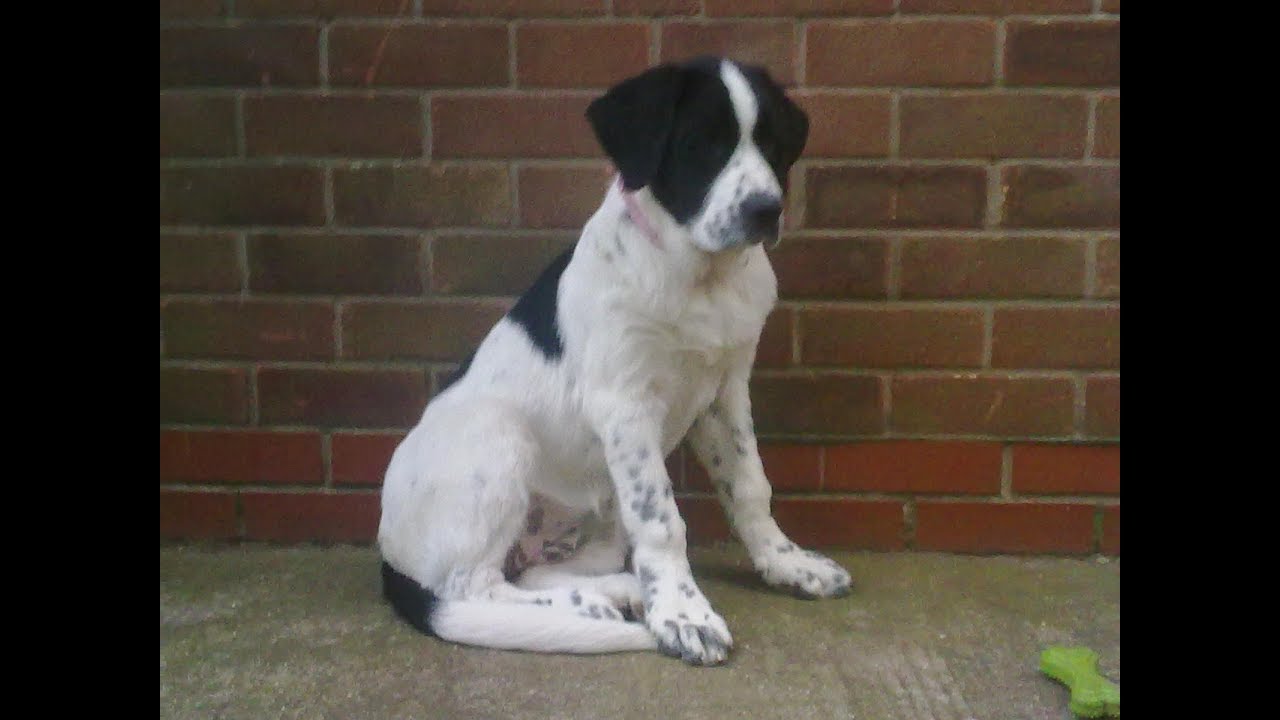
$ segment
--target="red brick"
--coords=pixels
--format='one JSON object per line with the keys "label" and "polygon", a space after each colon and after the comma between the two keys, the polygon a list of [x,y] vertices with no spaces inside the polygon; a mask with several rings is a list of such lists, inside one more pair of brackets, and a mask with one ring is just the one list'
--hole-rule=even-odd
{"label": "red brick", "polygon": [[332,542],[367,543],[375,540],[380,516],[380,499],[378,493],[284,493],[246,492],[241,494],[246,538],[250,540],[282,542]]}
{"label": "red brick", "polygon": [[773,513],[780,527],[794,542],[806,547],[833,547],[887,551],[905,549],[905,530],[902,503],[895,501],[870,501],[828,498],[776,498],[773,504]]}
{"label": "red brick", "polygon": [[901,251],[900,293],[903,298],[1023,298],[1082,297],[1084,293],[1086,242],[1068,238],[905,238]]}
{"label": "red brick", "polygon": [[610,86],[627,77],[640,73],[648,67],[649,39],[649,25],[640,23],[581,24],[565,22],[536,22],[516,26],[517,82],[520,86],[564,88],[589,87],[601,88]]}
{"label": "red brick", "polygon": [[1012,227],[1115,228],[1120,225],[1120,170],[1119,166],[1052,167],[1019,165],[1003,168],[1004,203],[1003,226]]}
{"label": "red brick", "polygon": [[894,0],[706,0],[706,13],[708,17],[739,16],[809,17],[826,16],[888,15],[894,11]]}
{"label": "red brick", "polygon": [[236,0],[234,6],[235,14],[240,17],[257,18],[282,18],[327,19],[338,17],[402,16],[412,15],[412,6],[402,0]]}
{"label": "red brick", "polygon": [[[810,444],[759,444],[758,449],[765,472],[775,494],[790,492],[815,492],[821,488],[821,446]],[[687,489],[702,492],[714,492],[705,469],[692,452],[686,454],[685,476]]]}
{"label": "red brick", "polygon": [[1102,0],[1101,7],[1101,11],[1109,13],[1120,13],[1121,0]]}
{"label": "red brick", "polygon": [[889,255],[887,240],[881,238],[839,237],[806,238],[788,237],[776,247],[769,251],[770,260],[778,279],[779,295],[784,298],[878,299],[886,296]]}
{"label": "red brick", "polygon": [[869,157],[888,157],[890,142],[890,96],[886,94],[853,95],[833,92],[813,91],[792,93],[792,98],[809,114],[810,129],[803,157],[812,158]]}
{"label": "red brick", "polygon": [[602,0],[423,0],[423,14],[427,16],[462,16],[467,17],[486,16],[509,17],[532,17],[555,16],[575,17],[604,14],[604,5]]}
{"label": "red brick", "polygon": [[615,15],[623,16],[629,15],[664,16],[685,15],[697,15],[700,11],[701,0],[613,0],[613,11]]}
{"label": "red brick", "polygon": [[916,509],[916,549],[923,550],[977,553],[1053,553],[1086,554],[1092,549],[1093,521],[1093,508],[1087,505],[921,502]]}
{"label": "red brick", "polygon": [[423,151],[423,110],[417,98],[406,97],[266,96],[246,98],[244,104],[246,149],[249,156],[393,157],[403,158],[421,157]]}
{"label": "red brick", "polygon": [[801,362],[806,365],[836,365],[863,368],[954,367],[981,366],[983,350],[983,321],[981,310],[876,309],[809,309],[801,312]]}
{"label": "red brick", "polygon": [[317,433],[250,431],[160,431],[160,483],[207,483],[317,485],[324,481],[324,473],[320,437]]}
{"label": "red brick", "polygon": [[336,86],[412,87],[433,88],[489,86],[506,86],[509,82],[509,53],[507,28],[501,23],[452,23],[446,26],[421,25],[335,25],[329,32],[329,81]]}
{"label": "red brick", "polygon": [[246,87],[313,86],[319,82],[318,27],[294,25],[268,26],[246,25],[229,27],[160,27],[160,87],[197,86],[242,86]]}
{"label": "red brick", "polygon": [[1034,495],[1088,494],[1105,494],[1118,495],[1120,491],[1120,449],[1118,445],[1033,444],[1029,445],[1014,445],[1012,449],[1012,488],[1015,493]]}
{"label": "red brick", "polygon": [[161,168],[160,173],[160,224],[176,225],[319,225],[324,223],[323,186],[323,171],[313,167],[193,167],[189,168]]}
{"label": "red brick", "polygon": [[247,372],[240,368],[207,369],[161,368],[159,381],[160,395],[160,408],[159,417],[161,423],[206,424],[246,424],[249,419]]}
{"label": "red brick", "polygon": [[729,540],[732,536],[731,529],[726,519],[722,508],[716,498],[676,496],[675,500],[681,516],[686,525],[687,542],[692,546],[712,544]]}
{"label": "red brick", "polygon": [[978,167],[906,167],[902,166],[848,167],[810,167],[806,180],[806,226],[818,228],[864,227],[882,228],[979,227],[983,224],[986,204],[986,171]]}
{"label": "red brick", "polygon": [[1110,506],[1102,508],[1102,532],[1100,550],[1102,554],[1120,556],[1120,506]]}
{"label": "red brick", "polygon": [[159,533],[161,539],[174,540],[221,540],[237,538],[239,534],[236,513],[236,497],[231,493],[174,491],[161,490],[159,494]]}
{"label": "red brick", "polygon": [[416,236],[381,235],[349,235],[271,234],[250,236],[248,242],[249,286],[254,293],[291,294],[417,295],[423,291],[423,239]]}
{"label": "red brick", "polygon": [[1011,21],[1007,24],[1004,63],[1004,83],[1013,86],[1065,86],[1118,87],[1120,83],[1120,20],[1078,21],[1037,21]]}
{"label": "red brick", "polygon": [[224,6],[224,0],[161,0],[159,13],[161,21],[176,19],[199,19],[220,17],[225,14]]}
{"label": "red brick", "polygon": [[1091,377],[1086,380],[1085,401],[1085,433],[1091,437],[1119,437],[1121,424],[1120,406],[1121,402],[1120,377]]}
{"label": "red brick", "polygon": [[990,84],[994,76],[995,52],[995,28],[992,22],[984,20],[926,21],[870,20],[853,23],[845,22],[834,23],[816,22],[809,26],[807,42],[806,81],[809,85],[864,86],[977,86]]}
{"label": "red brick", "polygon": [[404,437],[404,433],[384,434],[370,434],[336,433],[331,438],[331,461],[333,480],[336,484],[381,486],[386,471],[395,450]]}
{"label": "red brick", "polygon": [[[598,157],[602,155],[584,114],[591,98],[584,96],[469,95],[465,96],[436,96],[431,102],[433,155],[438,158],[531,158]],[[513,131],[513,122],[519,125],[518,131]]]}
{"label": "red brick", "polygon": [[520,225],[529,228],[566,228],[579,230],[600,206],[611,179],[611,172],[608,165],[586,165],[544,166],[524,166],[519,169],[517,182],[520,207]]}
{"label": "red brick", "polygon": [[1104,238],[1098,242],[1095,275],[1095,287],[1094,296],[1102,298],[1120,298],[1120,238]]}
{"label": "red brick", "polygon": [[1074,391],[1070,380],[1063,378],[984,377],[973,374],[940,375],[895,377],[892,384],[891,428],[896,432],[914,434],[959,434],[1003,437],[1068,436],[1073,432]]}
{"label": "red brick", "polygon": [[494,164],[477,165],[378,167],[363,167],[334,170],[334,200],[336,220],[345,225],[368,226],[382,225],[424,227],[449,226],[508,226],[512,214],[511,191],[507,168]]}
{"label": "red brick", "polygon": [[194,292],[198,293],[239,292],[241,285],[236,238],[231,234],[161,234],[159,238],[159,292]]}
{"label": "red brick", "polygon": [[329,427],[388,428],[406,428],[418,421],[427,399],[426,375],[419,371],[379,370],[297,369],[263,368],[259,372],[260,421],[265,425],[313,425]]}
{"label": "red brick", "polygon": [[1120,96],[1104,96],[1099,99],[1096,110],[1095,129],[1093,156],[1103,158],[1120,158],[1121,131],[1120,108]]}
{"label": "red brick", "polygon": [[997,308],[994,315],[991,364],[995,367],[1020,368],[1118,368],[1120,360],[1120,312],[1118,308],[1043,308],[1011,309]]}
{"label": "red brick", "polygon": [[932,97],[904,97],[901,102],[901,127],[900,150],[903,157],[950,158],[1083,157],[1088,123],[1088,103],[1086,98],[1075,96],[994,94]]}
{"label": "red brick", "polygon": [[432,240],[431,289],[437,294],[518,296],[523,293],[554,258],[574,245],[576,238],[567,236],[551,237],[540,235],[501,236],[493,235],[440,235]]}
{"label": "red brick", "polygon": [[663,25],[661,40],[661,61],[666,62],[682,61],[706,54],[729,57],[741,63],[765,66],[776,81],[785,85],[793,84],[796,80],[794,65],[796,39],[792,21],[721,21],[699,22],[670,21]]}
{"label": "red brick", "polygon": [[953,441],[880,441],[826,446],[825,490],[835,492],[890,492],[958,494],[998,494],[1000,490],[1002,458],[1002,446],[997,443]]}
{"label": "red brick", "polygon": [[237,154],[236,135],[235,102],[233,98],[182,94],[162,93],[160,97],[159,122],[159,157],[213,157],[230,156]]}
{"label": "red brick", "polygon": [[901,0],[899,9],[900,13],[941,14],[953,13],[960,14],[998,15],[1025,14],[1062,14],[1087,13],[1091,11],[1091,0]]}
{"label": "red brick", "polygon": [[777,308],[771,312],[767,318],[759,339],[754,366],[758,368],[777,368],[792,366],[793,346],[792,319],[794,313],[788,308]]}
{"label": "red brick", "polygon": [[803,376],[785,377],[754,377],[751,382],[751,397],[757,433],[761,435],[795,435],[799,434],[852,435],[880,434],[885,431],[880,384],[878,377],[811,373]]}
{"label": "red brick", "polygon": [[441,302],[429,301],[413,303],[398,301],[394,302],[358,302],[347,305],[343,310],[343,356],[347,358],[371,360],[415,360],[460,361],[471,353],[508,308],[506,302]]}
{"label": "red brick", "polygon": [[166,341],[166,354],[172,357],[298,360],[320,360],[332,358],[334,353],[333,308],[327,303],[297,303],[250,300],[227,300],[223,301],[174,301],[167,303],[163,313]]}

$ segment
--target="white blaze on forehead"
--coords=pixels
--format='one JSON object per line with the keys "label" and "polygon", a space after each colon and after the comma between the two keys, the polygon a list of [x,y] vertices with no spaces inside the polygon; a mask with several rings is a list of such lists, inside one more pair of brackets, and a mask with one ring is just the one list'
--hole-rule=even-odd
{"label": "white blaze on forehead", "polygon": [[728,61],[722,61],[721,68],[721,77],[728,91],[741,132],[740,142],[751,139],[758,112],[757,100],[748,82],[736,65]]}

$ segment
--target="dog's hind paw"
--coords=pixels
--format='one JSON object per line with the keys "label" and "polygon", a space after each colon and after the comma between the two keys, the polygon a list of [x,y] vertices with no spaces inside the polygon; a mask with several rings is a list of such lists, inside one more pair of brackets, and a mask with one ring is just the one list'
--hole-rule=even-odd
{"label": "dog's hind paw", "polygon": [[755,566],[768,584],[791,589],[797,596],[810,599],[845,596],[851,591],[852,580],[849,573],[834,561],[816,552],[800,549],[792,543],[788,542],[770,548],[768,553],[754,559]]}

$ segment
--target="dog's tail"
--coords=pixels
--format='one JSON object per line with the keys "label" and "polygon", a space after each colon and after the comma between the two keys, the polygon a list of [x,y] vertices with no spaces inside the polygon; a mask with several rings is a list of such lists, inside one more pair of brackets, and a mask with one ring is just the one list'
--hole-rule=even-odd
{"label": "dog's tail", "polygon": [[463,644],[498,649],[556,653],[593,654],[627,651],[656,650],[657,644],[651,633],[640,623],[585,617],[544,606],[483,601],[442,601],[429,590],[382,561],[383,593],[396,612],[420,632]]}

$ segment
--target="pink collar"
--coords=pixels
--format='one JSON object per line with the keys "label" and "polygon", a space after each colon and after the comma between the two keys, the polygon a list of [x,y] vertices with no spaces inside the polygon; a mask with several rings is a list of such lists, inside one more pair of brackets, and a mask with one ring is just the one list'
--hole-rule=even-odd
{"label": "pink collar", "polygon": [[632,222],[650,241],[656,247],[662,250],[663,244],[660,236],[639,206],[634,193],[626,190],[620,174],[617,183],[623,198],[627,213]]}

